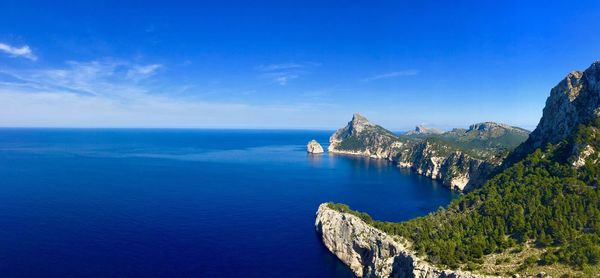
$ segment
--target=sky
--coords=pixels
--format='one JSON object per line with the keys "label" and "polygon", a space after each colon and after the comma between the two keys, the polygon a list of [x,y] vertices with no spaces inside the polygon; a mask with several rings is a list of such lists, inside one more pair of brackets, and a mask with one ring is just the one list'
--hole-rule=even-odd
{"label": "sky", "polygon": [[445,129],[486,121],[494,121],[534,129],[550,91],[569,71],[583,70],[600,57],[600,1],[448,1],[227,1],[49,1],[3,0],[0,4],[0,127],[93,127],[334,129],[345,125],[357,111],[374,122],[393,130],[408,130],[418,124]]}

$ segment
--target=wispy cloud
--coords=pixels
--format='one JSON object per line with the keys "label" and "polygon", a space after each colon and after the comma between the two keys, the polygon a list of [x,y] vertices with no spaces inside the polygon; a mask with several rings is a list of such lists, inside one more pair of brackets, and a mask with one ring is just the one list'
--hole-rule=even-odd
{"label": "wispy cloud", "polygon": [[261,75],[266,78],[267,78],[280,85],[283,86],[287,85],[289,81],[299,78],[299,74],[298,73],[288,72],[274,72],[272,73],[266,73]]}
{"label": "wispy cloud", "polygon": [[148,65],[137,65],[130,68],[127,73],[127,77],[131,79],[135,79],[137,80],[147,78],[151,76],[156,73],[156,71],[162,66],[159,64],[152,64]]}
{"label": "wispy cloud", "polygon": [[362,79],[363,82],[368,82],[382,79],[386,79],[391,78],[403,76],[413,76],[418,74],[419,73],[417,70],[411,69],[412,70],[407,70],[390,72],[372,76]]}
{"label": "wispy cloud", "polygon": [[4,43],[0,43],[0,51],[1,51],[7,54],[12,57],[20,57],[28,59],[35,61],[37,58],[33,53],[31,49],[28,45],[25,45],[21,47],[15,47]]}
{"label": "wispy cloud", "polygon": [[260,65],[255,68],[255,70],[261,72],[260,76],[280,85],[283,86],[287,85],[292,80],[300,78],[303,75],[308,73],[308,69],[314,67],[320,66],[320,63],[312,62],[308,62],[298,63],[291,62],[287,63],[264,65]]}
{"label": "wispy cloud", "polygon": [[297,63],[282,63],[280,64],[260,65],[256,67],[256,70],[261,71],[269,71],[284,70],[295,69],[305,67],[301,64]]}
{"label": "wispy cloud", "polygon": [[[194,92],[194,96],[185,96],[173,94],[179,87],[190,84],[165,84],[160,77],[165,66],[152,63],[146,64],[114,59],[101,59],[90,61],[70,61],[58,66],[46,68],[37,66],[29,69],[0,68],[0,126],[48,126],[93,127],[103,126],[116,127],[263,127],[303,126],[308,122],[319,122],[315,113],[322,110],[323,103],[289,104],[275,102],[271,104],[252,104],[236,101],[198,98],[202,92]],[[280,82],[287,82],[294,77],[282,75]]]}
{"label": "wispy cloud", "polygon": [[93,95],[124,94],[128,92],[135,92],[144,91],[143,87],[138,84],[145,79],[151,77],[162,65],[154,64],[144,65],[121,60],[109,59],[104,59],[84,62],[76,61],[67,61],[63,67],[44,68],[40,68],[25,70],[4,70],[0,71],[3,76],[10,76],[10,80],[4,80],[0,85],[9,86],[18,86],[23,89],[33,92],[65,92],[74,93],[82,95]]}

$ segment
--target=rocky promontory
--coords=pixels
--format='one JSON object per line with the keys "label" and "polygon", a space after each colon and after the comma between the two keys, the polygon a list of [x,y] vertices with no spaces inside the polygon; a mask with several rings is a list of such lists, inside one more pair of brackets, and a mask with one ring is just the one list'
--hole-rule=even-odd
{"label": "rocky promontory", "polygon": [[329,152],[334,153],[356,155],[389,160],[395,163],[398,167],[411,169],[419,174],[439,180],[452,189],[463,191],[478,187],[493,170],[500,165],[507,153],[507,149],[515,147],[527,138],[528,132],[522,129],[506,125],[489,122],[471,125],[468,129],[457,129],[444,133],[440,133],[416,127],[420,134],[414,133],[398,136],[378,125],[371,123],[363,116],[356,113],[348,124],[334,133],[330,138]]}
{"label": "rocky promontory", "polygon": [[399,237],[393,237],[369,225],[358,217],[350,213],[346,213],[330,208],[328,203],[320,205],[316,216],[315,227],[326,247],[345,264],[350,268],[357,277],[406,277],[429,278],[443,277],[466,278],[481,278],[486,276],[474,274],[467,272],[441,269],[434,266],[420,258],[408,248],[406,241]]}

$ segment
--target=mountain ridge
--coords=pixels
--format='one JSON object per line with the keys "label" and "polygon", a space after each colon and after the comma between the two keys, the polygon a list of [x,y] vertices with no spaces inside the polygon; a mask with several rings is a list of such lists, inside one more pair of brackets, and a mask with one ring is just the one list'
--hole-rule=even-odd
{"label": "mountain ridge", "polygon": [[[439,180],[448,187],[461,191],[467,191],[479,186],[484,177],[492,173],[501,163],[508,149],[514,148],[528,136],[528,132],[523,129],[492,122],[484,122],[471,125],[469,129],[457,129],[441,133],[427,132],[398,135],[382,127],[371,122],[359,113],[355,113],[346,126],[338,130],[331,136],[328,151],[332,153],[356,155],[380,159],[386,159],[395,163],[398,167],[411,169],[419,174]],[[505,140],[506,136],[511,137]]]}
{"label": "mountain ridge", "polygon": [[[596,61],[584,72],[572,72],[553,88],[544,108],[542,119],[530,137],[509,155],[504,166],[486,181],[482,187],[459,197],[445,208],[421,217],[398,223],[374,220],[365,213],[353,211],[341,204],[328,204],[329,208],[357,216],[364,222],[400,242],[411,246],[411,250],[431,264],[442,269],[461,270],[483,275],[555,277],[600,277],[600,151],[600,62]],[[403,277],[416,269],[412,268],[402,273],[392,273],[388,275],[371,275],[368,277]],[[429,273],[421,277],[448,277],[444,274]],[[394,258],[390,258],[382,268],[393,267]],[[361,238],[353,238],[357,243]]]}

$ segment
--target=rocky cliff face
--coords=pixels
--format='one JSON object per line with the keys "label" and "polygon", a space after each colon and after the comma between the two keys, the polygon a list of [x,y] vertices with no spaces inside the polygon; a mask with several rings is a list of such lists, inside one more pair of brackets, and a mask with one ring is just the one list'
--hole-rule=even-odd
{"label": "rocky cliff face", "polygon": [[443,182],[443,183],[453,189],[461,191],[468,190],[481,184],[484,178],[495,169],[498,164],[493,162],[474,158],[462,152],[438,143],[425,140],[426,141],[410,144],[405,144],[401,147],[392,147],[388,158],[396,163],[399,167],[411,169],[417,173]]}
{"label": "rocky cliff face", "polygon": [[583,72],[577,71],[570,73],[556,86],[551,91],[551,93],[546,102],[542,117],[537,127],[532,133],[529,140],[536,148],[545,143],[555,143],[566,138],[577,125],[585,123],[599,116],[600,98],[600,60],[591,65],[588,69]]}
{"label": "rocky cliff face", "polygon": [[[547,99],[542,118],[536,128],[531,134],[528,140],[517,149],[511,156],[511,160],[515,161],[521,158],[526,154],[538,148],[542,148],[549,143],[555,144],[569,137],[577,126],[589,124],[600,116],[600,61],[596,61],[589,68],[584,71],[575,71],[570,73],[557,85],[552,89],[550,95]],[[599,151],[591,149],[587,146],[574,146],[573,151],[576,156],[581,155],[583,160],[588,156]],[[578,166],[582,166],[583,161],[575,158],[573,165]]]}
{"label": "rocky cliff face", "polygon": [[360,114],[356,113],[351,120],[345,127],[338,130],[330,137],[330,144],[328,148],[329,152],[360,155],[377,158],[383,158],[389,156],[389,148],[392,143],[397,140],[397,136],[391,132],[381,127],[370,122]]}
{"label": "rocky cliff face", "polygon": [[[385,129],[370,122],[364,117],[357,113],[346,127],[338,130],[331,136],[328,151],[334,153],[350,154],[382,159],[387,159],[396,163],[399,167],[412,169],[419,174],[439,180],[451,188],[462,191],[474,188],[481,184],[486,176],[494,170],[502,162],[488,149],[481,149],[486,156],[474,157],[458,146],[459,139],[469,143],[478,140],[484,142],[489,142],[487,138],[476,137],[475,133],[464,130],[458,135],[437,135],[431,138],[427,137],[397,136]],[[477,130],[476,134],[489,134],[492,130],[496,133],[498,129],[490,123],[486,123],[471,127]],[[455,129],[454,134],[459,134]]]}
{"label": "rocky cliff face", "polygon": [[394,238],[369,225],[356,216],[349,213],[343,213],[330,208],[327,204],[321,204],[317,212],[315,226],[326,247],[351,269],[357,277],[407,277],[428,278],[443,277],[466,278],[477,278],[485,277],[467,272],[440,269],[433,266],[415,255],[404,242],[402,238]]}
{"label": "rocky cliff face", "polygon": [[311,140],[307,145],[307,152],[310,153],[316,154],[323,153],[324,151],[321,145],[315,140]]}

